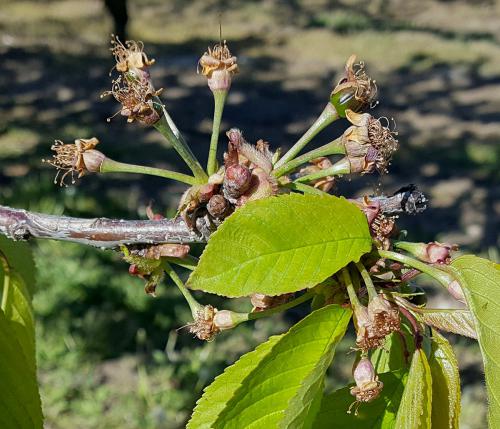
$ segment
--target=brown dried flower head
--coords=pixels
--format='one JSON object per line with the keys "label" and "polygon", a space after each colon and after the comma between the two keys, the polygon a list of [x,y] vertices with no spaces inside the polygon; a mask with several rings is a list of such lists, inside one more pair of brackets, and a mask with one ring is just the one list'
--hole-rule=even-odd
{"label": "brown dried flower head", "polygon": [[215,325],[214,320],[215,314],[217,313],[217,309],[210,305],[206,305],[197,312],[195,320],[190,324],[188,326],[189,332],[193,334],[201,340],[208,341],[212,341],[215,337],[221,330]]}
{"label": "brown dried flower head", "polygon": [[137,42],[132,40],[126,41],[124,45],[117,36],[112,36],[110,49],[116,60],[116,69],[120,72],[127,72],[134,69],[140,69],[142,70],[151,65],[156,61],[153,59],[149,60],[144,50],[143,42]]}
{"label": "brown dried flower head", "polygon": [[360,361],[357,364],[353,372],[354,379],[357,385],[349,390],[351,394],[356,397],[356,401],[349,408],[348,413],[351,413],[352,407],[355,406],[355,415],[357,415],[359,404],[370,402],[378,397],[383,387],[383,383],[378,378],[375,372],[373,365],[368,357],[362,357]]}
{"label": "brown dried flower head", "polygon": [[352,126],[345,131],[342,137],[348,159],[351,165],[351,173],[370,173],[376,169],[381,173],[386,173],[389,164],[393,154],[398,148],[398,140],[394,137],[398,134],[382,123],[384,118],[376,119],[369,114],[359,114],[347,109],[346,114],[347,119],[351,122]]}
{"label": "brown dried flower head", "polygon": [[52,158],[48,160],[44,159],[41,161],[51,165],[56,168],[57,172],[54,180],[54,184],[59,182],[60,186],[69,186],[64,182],[68,175],[71,177],[71,184],[76,183],[75,174],[77,174],[77,178],[81,178],[86,172],[98,172],[101,165],[105,158],[105,155],[95,149],[99,141],[94,137],[90,139],[76,139],[74,144],[64,144],[61,140],[56,140],[54,145],[50,147],[55,153]]}
{"label": "brown dried flower head", "polygon": [[387,335],[400,329],[400,318],[398,309],[392,305],[381,296],[379,295],[370,301],[368,305],[368,315],[371,321],[371,327],[373,334],[380,337],[384,337]]}
{"label": "brown dried flower head", "polygon": [[[160,117],[153,104],[153,98],[159,95],[163,89],[154,90],[148,75],[147,71],[145,74],[134,75],[130,73],[120,75],[117,79],[113,80],[111,91],[104,92],[101,97],[112,95],[122,106],[120,114],[127,117],[127,122],[131,122],[137,120],[148,125],[152,125],[158,121]],[[112,119],[109,117],[108,122]]]}
{"label": "brown dried flower head", "polygon": [[362,306],[356,308],[354,311],[354,321],[357,335],[356,336],[356,347],[363,351],[379,348],[384,345],[385,336],[381,336],[374,330],[373,321],[369,314],[367,307]]}
{"label": "brown dried flower head", "polygon": [[366,74],[364,62],[356,63],[356,55],[351,55],[347,61],[345,68],[345,73],[343,77],[339,82],[330,95],[330,101],[341,117],[345,117],[347,109],[357,112],[361,111],[371,106],[375,99],[377,92],[376,82]]}
{"label": "brown dried flower head", "polygon": [[207,77],[209,86],[212,91],[223,90],[228,90],[231,84],[232,76],[238,72],[237,57],[232,56],[225,40],[224,42],[217,44],[211,49],[210,48],[203,54],[198,63],[198,73],[201,67],[201,74]]}

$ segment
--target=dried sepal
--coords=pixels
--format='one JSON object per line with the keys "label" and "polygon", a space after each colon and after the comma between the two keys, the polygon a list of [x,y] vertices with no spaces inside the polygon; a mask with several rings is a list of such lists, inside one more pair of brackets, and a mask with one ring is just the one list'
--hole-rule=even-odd
{"label": "dried sepal", "polygon": [[89,139],[76,139],[74,144],[64,144],[61,140],[56,140],[54,145],[50,147],[55,153],[51,159],[44,159],[41,161],[51,165],[56,168],[57,172],[53,183],[58,183],[62,186],[69,186],[65,183],[65,179],[70,175],[72,184],[76,183],[75,174],[78,179],[88,172],[98,172],[100,167],[106,156],[94,148],[100,143],[96,137]]}

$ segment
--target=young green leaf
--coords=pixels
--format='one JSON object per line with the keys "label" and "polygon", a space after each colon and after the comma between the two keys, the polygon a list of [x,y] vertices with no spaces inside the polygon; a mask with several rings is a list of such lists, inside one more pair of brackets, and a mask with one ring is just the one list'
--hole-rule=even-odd
{"label": "young green leaf", "polygon": [[219,415],[245,379],[254,371],[264,357],[268,355],[281,336],[273,336],[267,341],[261,344],[253,351],[244,355],[234,364],[226,368],[224,372],[220,375],[205,389],[202,397],[198,400],[192,416],[187,425],[187,429],[210,429],[216,421]]}
{"label": "young green leaf", "polygon": [[394,427],[400,429],[431,429],[432,395],[432,382],[431,371],[425,353],[422,349],[417,349],[414,353],[406,384],[397,415]]}
{"label": "young green leaf", "polygon": [[324,396],[320,410],[313,425],[314,429],[350,429],[354,428],[361,429],[375,429],[382,428],[386,429],[393,428],[399,405],[406,381],[407,372],[403,370],[385,373],[378,376],[384,385],[379,397],[369,403],[360,405],[356,416],[353,411],[350,415],[347,411],[355,399],[350,393],[350,385],[336,391],[331,394]]}
{"label": "young green leaf", "polygon": [[[333,358],[336,345],[344,335],[351,316],[351,311],[335,305],[330,305],[312,313],[293,327],[277,341],[270,352],[259,361],[257,367],[241,381],[241,385],[232,396],[212,427],[228,429],[233,428],[251,428],[274,427],[301,428],[306,427],[306,422],[310,422],[319,408],[318,394],[322,394],[324,375]],[[224,383],[224,375],[218,379],[218,383]]]}
{"label": "young green leaf", "polygon": [[455,429],[459,427],[460,404],[460,378],[458,368],[458,364],[452,348],[448,341],[435,330],[433,330],[432,338],[431,353],[429,364],[431,370],[432,380],[432,429]]}
{"label": "young green leaf", "polygon": [[[5,428],[41,428],[43,423],[40,397],[38,391],[36,375],[35,344],[34,320],[31,302],[31,296],[30,292],[33,288],[32,284],[28,287],[24,281],[34,279],[33,261],[27,245],[20,242],[18,248],[10,243],[6,243],[6,239],[0,237],[0,276],[1,294],[0,327],[0,427]],[[23,277],[18,270],[27,270]]]}
{"label": "young green leaf", "polygon": [[426,324],[441,330],[465,336],[476,339],[477,336],[474,325],[474,320],[472,314],[469,310],[459,309],[422,309],[415,313],[417,319]]}
{"label": "young green leaf", "polygon": [[188,283],[190,288],[232,297],[245,296],[254,293],[277,295],[296,291],[315,286],[352,261],[356,261],[371,248],[371,240],[365,215],[356,207],[341,197],[289,194],[252,202],[239,209],[225,221],[210,239],[197,267],[190,276]]}
{"label": "young green leaf", "polygon": [[489,402],[489,410],[488,417],[490,428],[500,427],[500,392],[498,388],[500,384],[500,360],[498,356],[500,344],[500,271],[493,262],[474,256],[469,255],[460,257],[452,262],[451,266],[458,278],[476,322],[476,331],[483,359]]}

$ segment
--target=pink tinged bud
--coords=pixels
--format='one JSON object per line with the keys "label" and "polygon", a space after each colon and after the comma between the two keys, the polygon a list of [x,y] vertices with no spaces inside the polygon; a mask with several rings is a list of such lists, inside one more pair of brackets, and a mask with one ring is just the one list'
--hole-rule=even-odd
{"label": "pink tinged bud", "polygon": [[252,174],[248,167],[240,164],[236,164],[228,167],[226,169],[223,185],[223,192],[225,197],[231,202],[236,202],[235,200],[242,195],[248,190],[251,184]]}
{"label": "pink tinged bud", "polygon": [[227,91],[230,89],[232,80],[232,73],[224,69],[222,70],[217,70],[213,71],[211,76],[207,80],[209,88],[212,92],[219,91]]}
{"label": "pink tinged bud", "polygon": [[427,245],[427,262],[433,263],[444,264],[449,264],[451,260],[451,251],[454,251],[458,249],[457,245],[442,243],[434,242]]}
{"label": "pink tinged bud", "polygon": [[369,358],[363,357],[358,363],[353,372],[354,381],[358,387],[362,387],[369,383],[373,382],[376,378],[376,374],[372,363]]}
{"label": "pink tinged bud", "polygon": [[85,151],[82,155],[84,164],[87,171],[96,173],[99,172],[102,164],[107,157],[101,152],[94,149]]}

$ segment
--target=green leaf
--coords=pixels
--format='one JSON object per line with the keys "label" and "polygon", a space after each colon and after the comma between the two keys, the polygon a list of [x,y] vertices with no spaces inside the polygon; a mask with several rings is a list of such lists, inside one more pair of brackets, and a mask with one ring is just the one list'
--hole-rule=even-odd
{"label": "green leaf", "polygon": [[34,291],[36,268],[31,249],[27,242],[17,241],[17,242],[9,239],[3,236],[0,236],[0,250],[5,256],[9,262],[11,268],[22,277],[24,283],[28,288],[31,295]]}
{"label": "green leaf", "polygon": [[469,307],[474,315],[478,340],[483,358],[486,382],[489,400],[489,411],[488,416],[490,428],[500,427],[500,389],[500,359],[499,355],[500,345],[500,272],[493,262],[471,255],[461,257],[453,261],[451,266],[458,278],[463,290]]}
{"label": "green leaf", "polygon": [[232,297],[245,296],[255,293],[277,295],[296,291],[315,286],[352,261],[358,261],[360,257],[372,248],[366,218],[360,210],[341,197],[290,194],[251,202],[239,209],[224,222],[210,239],[197,267],[190,276],[188,283],[190,288]]}
{"label": "green leaf", "polygon": [[433,330],[431,350],[431,354],[429,362],[432,378],[432,429],[454,429],[459,428],[460,404],[460,378],[458,368],[458,363],[452,348],[448,341],[442,336],[437,331]]}
{"label": "green leaf", "polygon": [[384,385],[379,397],[369,403],[360,405],[357,415],[353,413],[349,414],[347,412],[349,408],[353,403],[355,399],[350,393],[351,386],[347,386],[323,397],[320,410],[313,425],[314,429],[328,429],[332,428],[339,429],[372,429],[383,428],[385,429],[394,428],[394,424],[406,380],[407,372],[400,369],[400,371],[384,373],[379,375],[379,379]]}
{"label": "green leaf", "polygon": [[422,349],[417,349],[414,353],[407,381],[401,401],[394,427],[398,429],[431,429],[432,383],[431,371],[425,354]]}
{"label": "green leaf", "polygon": [[[322,393],[325,373],[333,358],[336,345],[344,335],[351,316],[351,311],[335,305],[330,305],[312,313],[294,326],[276,342],[271,351],[260,360],[257,367],[241,381],[241,385],[230,399],[212,427],[228,429],[233,428],[305,428],[319,408],[318,394]],[[224,375],[219,379],[219,383],[224,383]]]}
{"label": "green leaf", "polygon": [[469,310],[461,309],[419,309],[415,314],[418,320],[437,329],[446,331],[476,339],[477,337],[474,324],[474,319],[472,314]]}
{"label": "green leaf", "polygon": [[255,350],[242,356],[237,362],[226,368],[224,372],[220,375],[205,389],[202,397],[198,400],[192,416],[187,425],[187,429],[208,429],[212,427],[221,413],[242,383],[255,369],[264,357],[268,355],[281,337],[282,336],[273,336],[267,341],[258,346]]}
{"label": "green leaf", "polygon": [[0,321],[0,427],[4,428],[29,429],[42,427],[43,420],[36,376],[35,341],[34,320],[30,292],[33,288],[33,284],[27,285],[26,280],[34,279],[33,260],[25,243],[20,243],[19,250],[9,242],[6,246],[3,237],[0,241],[0,272],[1,298]]}

